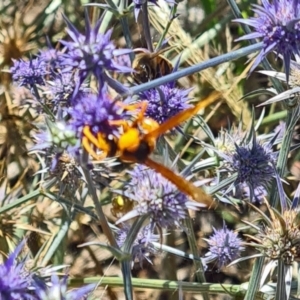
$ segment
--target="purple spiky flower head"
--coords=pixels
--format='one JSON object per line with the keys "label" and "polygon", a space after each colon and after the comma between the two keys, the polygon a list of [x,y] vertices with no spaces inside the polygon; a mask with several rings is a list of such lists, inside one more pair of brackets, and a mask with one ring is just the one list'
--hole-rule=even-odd
{"label": "purple spiky flower head", "polygon": [[[254,202],[261,203],[268,194],[269,183],[274,179],[279,179],[277,172],[275,167],[278,155],[278,151],[274,151],[273,146],[281,140],[278,137],[278,133],[257,136],[252,123],[250,132],[243,132],[241,125],[237,128],[234,127],[229,130],[222,130],[218,137],[213,140],[213,146],[207,144],[203,142],[204,146],[208,151],[212,155],[216,154],[216,161],[219,166],[217,175],[211,184],[215,186],[220,186],[223,196],[221,201],[228,202],[228,197],[243,200],[247,200]],[[201,161],[197,164],[201,167]]]}
{"label": "purple spiky flower head", "polygon": [[24,246],[25,240],[21,243],[20,243],[13,253],[10,254],[10,255],[4,263],[0,265],[0,299],[13,300],[25,299],[26,300],[33,300],[37,298],[33,296],[33,282],[32,275],[26,271],[24,261],[19,263],[15,260]]}
{"label": "purple spiky flower head", "polygon": [[234,21],[243,23],[254,28],[254,32],[246,35],[237,40],[243,40],[261,38],[263,42],[263,47],[251,68],[250,72],[254,70],[257,66],[266,56],[270,52],[275,51],[283,56],[287,82],[289,78],[291,56],[299,55],[300,37],[300,2],[297,0],[274,0],[271,2],[267,0],[262,0],[262,7],[253,3],[253,10],[258,16],[247,19],[238,19]]}
{"label": "purple spiky flower head", "polygon": [[41,282],[37,282],[36,287],[36,291],[35,291],[37,295],[39,300],[50,300],[54,299],[69,300],[79,300],[86,299],[85,297],[92,292],[95,287],[95,284],[86,285],[80,288],[68,291],[67,288],[67,282],[68,276],[64,276],[60,281],[58,275],[52,275],[49,283],[45,284]]}
{"label": "purple spiky flower head", "polygon": [[43,61],[38,58],[34,59],[30,59],[29,61],[25,61],[21,59],[19,60],[13,60],[13,65],[10,69],[10,71],[12,75],[12,79],[21,86],[31,87],[34,85],[45,85],[45,76],[49,74],[49,72],[47,69],[47,64]]}
{"label": "purple spiky flower head", "polygon": [[[139,232],[132,246],[131,254],[132,260],[132,267],[135,262],[139,263],[141,267],[144,260],[146,260],[150,263],[152,263],[150,259],[150,255],[157,253],[151,242],[159,242],[159,235],[155,234],[151,231],[150,225],[145,225]],[[116,237],[119,247],[123,246],[128,235],[130,230],[130,226],[124,222],[121,228],[117,231]]]}
{"label": "purple spiky flower head", "polygon": [[53,105],[53,113],[57,112],[61,108],[69,107],[75,102],[77,98],[82,98],[85,93],[89,93],[90,89],[84,83],[80,85],[76,97],[73,97],[74,90],[79,83],[79,78],[77,73],[62,72],[58,72],[52,75],[52,80],[47,81],[47,85],[49,90],[48,92],[51,96],[52,101]]}
{"label": "purple spiky flower head", "polygon": [[98,133],[102,133],[107,136],[113,133],[114,126],[109,125],[109,121],[116,120],[121,118],[117,111],[117,107],[111,100],[105,92],[97,94],[91,94],[93,93],[84,94],[80,97],[77,97],[77,102],[74,106],[69,109],[69,113],[72,119],[70,123],[72,129],[81,137],[82,135],[82,131],[85,126],[89,127],[92,134],[96,136]]}
{"label": "purple spiky flower head", "polygon": [[133,210],[123,216],[117,223],[123,222],[136,216],[147,215],[150,217],[151,231],[156,225],[160,228],[167,228],[173,226],[180,226],[180,221],[185,218],[187,209],[197,210],[204,205],[191,201],[190,201],[186,195],[178,191],[177,187],[157,172],[142,165],[137,165],[133,170],[128,172],[132,178],[126,186],[126,196],[137,202]]}
{"label": "purple spiky flower head", "polygon": [[167,120],[171,117],[184,110],[190,107],[190,106],[187,102],[189,99],[188,95],[191,89],[179,89],[175,87],[175,82],[171,82],[153,89],[147,90],[139,94],[142,100],[147,100],[148,105],[145,115],[155,120],[160,124],[164,123]]}
{"label": "purple spiky flower head", "polygon": [[[105,81],[106,71],[113,71],[126,73],[128,72],[132,72],[132,69],[125,66],[118,65],[114,57],[132,52],[130,49],[117,49],[110,39],[111,38],[112,30],[107,31],[105,34],[100,33],[99,30],[101,23],[101,19],[92,27],[86,10],[85,15],[85,33],[81,34],[69,20],[65,17],[66,22],[68,27],[67,32],[72,41],[68,41],[62,40],[61,43],[68,49],[64,57],[64,65],[67,66],[64,71],[73,72],[71,71],[78,70],[80,79],[79,84],[80,86],[88,76],[92,74],[95,76],[99,83],[99,89],[102,89]],[[78,86],[74,93],[76,93]]]}
{"label": "purple spiky flower head", "polygon": [[269,184],[272,179],[275,178],[276,172],[274,165],[276,161],[277,156],[272,150],[272,143],[270,143],[263,145],[257,142],[255,135],[254,136],[251,143],[244,146],[240,146],[236,145],[236,151],[230,159],[230,163],[233,170],[237,172],[237,177],[235,185],[246,183],[248,185],[250,192],[250,199],[252,199],[256,188],[262,187],[266,188]]}
{"label": "purple spiky flower head", "polygon": [[219,268],[225,266],[239,257],[241,252],[245,249],[242,245],[242,240],[238,237],[237,233],[227,228],[228,227],[224,224],[222,229],[217,230],[213,228],[214,233],[209,239],[205,239],[209,245],[209,252],[205,256],[205,260],[207,263],[212,261],[217,260]]}
{"label": "purple spiky flower head", "polygon": [[47,69],[49,71],[50,75],[50,77],[55,76],[57,72],[65,67],[63,64],[64,60],[64,55],[62,52],[52,48],[49,49],[40,51],[39,58],[39,60],[45,63],[46,63]]}

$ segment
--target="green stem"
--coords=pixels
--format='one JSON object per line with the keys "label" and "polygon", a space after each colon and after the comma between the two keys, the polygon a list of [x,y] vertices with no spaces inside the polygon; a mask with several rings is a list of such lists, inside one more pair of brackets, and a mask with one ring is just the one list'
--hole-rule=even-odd
{"label": "green stem", "polygon": [[[127,48],[132,49],[132,44],[131,35],[130,31],[127,17],[124,13],[127,8],[128,4],[128,1],[126,0],[121,0],[119,6],[120,21],[125,39]],[[134,58],[134,53],[130,53],[130,57],[131,61],[132,62]]]}
{"label": "green stem", "polygon": [[85,165],[82,165],[83,172],[85,176],[87,183],[89,192],[92,198],[95,208],[97,214],[99,218],[99,223],[111,246],[115,247],[115,248],[119,249],[119,247],[116,241],[109,225],[103,211],[94,186],[90,175],[90,172]]}
{"label": "green stem", "polygon": [[111,21],[114,15],[113,12],[107,10],[103,12],[103,17],[99,30],[99,32],[104,34],[108,29]]}
{"label": "green stem", "polygon": [[[193,224],[190,217],[188,216],[184,221],[184,226],[188,227],[187,228],[187,237],[189,245],[191,249],[191,251],[194,256],[198,256],[197,242],[195,238],[195,233],[193,228]],[[201,283],[205,283],[206,281],[205,274],[204,276],[205,271],[201,260],[193,260],[196,271],[196,274],[197,282]],[[207,293],[203,293],[202,297],[203,295],[204,300],[209,300],[208,295]]]}
{"label": "green stem", "polygon": [[65,251],[65,240],[69,229],[73,218],[71,216],[73,216],[73,212],[69,217],[64,210],[62,218],[62,223],[59,230],[55,235],[51,243],[49,248],[46,253],[41,262],[40,265],[44,267],[48,264],[51,259],[53,259],[53,263],[54,265],[58,265],[63,264],[63,260]]}
{"label": "green stem", "polygon": [[282,260],[280,258],[278,261],[277,272],[277,274],[278,282],[276,286],[276,294],[274,299],[276,300],[280,300],[289,299],[289,295],[286,295],[286,290],[287,288],[285,280],[287,268],[289,268],[289,266],[286,266]]}
{"label": "green stem", "polygon": [[133,295],[132,291],[133,291],[132,285],[131,270],[130,265],[131,267],[131,262],[130,260],[126,260],[121,262],[122,273],[123,275],[123,280],[122,278],[124,290],[126,300],[131,300],[133,299]]}
{"label": "green stem", "polygon": [[[279,154],[276,167],[278,173],[280,177],[284,177],[286,170],[288,155],[289,153],[295,126],[300,116],[299,113],[299,107],[290,110],[288,110],[286,122],[286,131],[284,135],[281,148]],[[275,208],[277,207],[279,200],[278,189],[276,188],[275,179],[273,179],[272,190],[271,189],[270,200],[270,205]]]}
{"label": "green stem", "polygon": [[52,121],[55,121],[55,118],[53,114],[47,106],[42,103],[42,99],[41,99],[37,88],[36,85],[32,85],[31,87],[32,89],[32,93],[43,108],[45,112],[46,112],[48,116],[49,115]]}
{"label": "green stem", "polygon": [[[131,35],[130,33],[128,21],[126,16],[122,16],[121,18],[120,16],[120,21],[123,31],[126,43],[127,48],[132,49],[133,45],[132,44]],[[134,58],[134,54],[133,52],[129,54],[131,61],[132,62]]]}
{"label": "green stem", "polygon": [[144,1],[146,2],[142,4],[141,15],[142,13],[142,21],[144,32],[144,36],[146,41],[147,47],[150,52],[154,52],[153,47],[151,36],[149,19],[148,10],[148,1]]}
{"label": "green stem", "polygon": [[160,49],[161,46],[171,25],[173,21],[176,17],[177,7],[177,1],[173,6],[171,10],[169,20],[160,38],[156,47],[156,50]]}
{"label": "green stem", "polygon": [[[201,283],[177,281],[164,280],[156,279],[132,278],[133,287],[143,289],[152,289],[165,291],[169,290],[172,291],[176,291],[180,290],[185,291],[189,293],[195,293],[198,295],[207,292],[211,294],[220,294],[234,296],[239,297],[245,294],[245,289],[242,288],[241,285],[225,284]],[[123,279],[119,277],[92,277],[88,278],[83,278],[85,279],[75,278],[69,279],[68,281],[72,287],[81,287],[83,284],[96,283],[100,286],[123,287]],[[256,296],[256,300],[262,299],[261,300],[265,299],[263,293],[257,291]]]}
{"label": "green stem", "polygon": [[247,290],[244,300],[254,300],[260,285],[260,280],[264,265],[264,257],[260,257],[255,261],[251,275],[249,284]]}

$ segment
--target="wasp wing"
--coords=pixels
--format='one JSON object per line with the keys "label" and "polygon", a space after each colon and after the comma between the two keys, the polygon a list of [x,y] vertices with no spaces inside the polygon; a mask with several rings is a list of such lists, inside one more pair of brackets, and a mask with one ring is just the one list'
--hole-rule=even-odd
{"label": "wasp wing", "polygon": [[204,108],[216,101],[216,100],[220,95],[219,93],[215,92],[205,99],[201,101],[196,105],[181,112],[172,117],[162,124],[156,129],[146,134],[145,137],[146,140],[153,138],[155,139],[160,136],[160,135],[177,126],[191,117],[195,115],[196,115],[199,110]]}
{"label": "wasp wing", "polygon": [[211,196],[206,194],[201,188],[197,187],[192,183],[188,181],[182,177],[176,174],[171,170],[164,166],[156,162],[149,158],[148,158],[142,163],[160,173],[163,176],[171,182],[182,192],[187,195],[188,195],[197,202],[205,204],[208,207],[213,207],[215,203],[214,202]]}

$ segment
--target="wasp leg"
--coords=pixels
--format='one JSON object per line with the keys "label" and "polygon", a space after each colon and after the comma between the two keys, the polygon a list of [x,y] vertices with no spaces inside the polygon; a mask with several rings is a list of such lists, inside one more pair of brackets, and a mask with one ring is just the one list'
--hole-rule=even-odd
{"label": "wasp leg", "polygon": [[131,126],[127,123],[129,122],[125,120],[111,120],[113,121],[109,121],[109,124],[113,126],[122,126],[124,132],[128,131]]}
{"label": "wasp leg", "polygon": [[91,146],[90,142],[87,137],[83,137],[82,140],[82,144],[84,148],[95,160],[100,161],[98,160],[103,160],[107,155],[107,154],[104,150],[100,155],[96,153],[92,146]]}
{"label": "wasp leg", "polygon": [[100,149],[100,145],[97,138],[94,136],[90,130],[89,126],[85,126],[83,129],[83,135],[86,139],[88,141],[98,148]]}
{"label": "wasp leg", "polygon": [[143,118],[144,120],[145,113],[147,109],[148,105],[147,101],[143,101],[135,104],[136,109],[140,109],[139,113],[138,113],[136,118],[132,125],[132,127],[138,127],[136,126],[140,123],[143,123]]}
{"label": "wasp leg", "polygon": [[107,153],[109,153],[111,150],[111,148],[109,144],[105,139],[103,136],[103,134],[99,132],[97,135],[98,144],[98,148],[103,151]]}
{"label": "wasp leg", "polygon": [[139,105],[140,111],[136,120],[136,123],[141,122],[143,119],[148,106],[148,103],[145,101],[141,101],[143,102],[137,103],[141,105]]}
{"label": "wasp leg", "polygon": [[131,111],[134,110],[138,109],[144,106],[145,104],[147,107],[147,102],[145,101],[141,101],[143,102],[140,102],[132,104],[125,104],[121,102],[117,102],[119,103],[117,104],[125,110]]}
{"label": "wasp leg", "polygon": [[114,120],[108,121],[110,125],[119,126],[127,127],[128,126],[128,122],[126,120],[120,119],[122,120]]}
{"label": "wasp leg", "polygon": [[124,104],[121,101],[119,104],[122,108],[126,110],[131,111],[135,110],[140,109],[140,110],[137,117],[136,122],[137,123],[142,119],[143,119],[145,113],[147,109],[148,105],[147,101],[142,101],[137,103],[128,105]]}
{"label": "wasp leg", "polygon": [[[97,160],[101,160],[105,158],[110,149],[109,146],[103,138],[100,132],[97,137],[97,138],[92,134],[89,127],[85,126],[83,130],[83,133],[82,144],[84,148],[93,158]],[[97,154],[91,145],[91,144],[104,152],[101,155]]]}

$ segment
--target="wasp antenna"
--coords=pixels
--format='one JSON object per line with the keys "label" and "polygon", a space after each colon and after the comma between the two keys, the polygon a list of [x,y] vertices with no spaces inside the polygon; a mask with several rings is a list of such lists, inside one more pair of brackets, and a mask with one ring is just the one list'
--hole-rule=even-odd
{"label": "wasp antenna", "polygon": [[152,52],[145,48],[136,48],[131,51],[136,52],[142,52],[146,53],[151,54]]}

